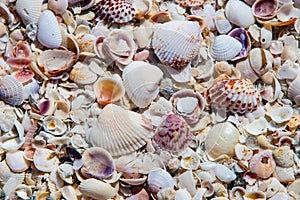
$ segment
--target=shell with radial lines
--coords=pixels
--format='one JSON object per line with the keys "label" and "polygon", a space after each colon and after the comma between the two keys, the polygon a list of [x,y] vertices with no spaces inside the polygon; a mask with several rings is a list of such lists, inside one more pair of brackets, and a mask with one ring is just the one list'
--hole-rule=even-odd
{"label": "shell with radial lines", "polygon": [[23,104],[22,103],[24,98],[24,93],[22,84],[13,76],[11,76],[7,75],[9,76],[4,76],[4,77],[0,79],[0,99],[9,104],[14,106]]}

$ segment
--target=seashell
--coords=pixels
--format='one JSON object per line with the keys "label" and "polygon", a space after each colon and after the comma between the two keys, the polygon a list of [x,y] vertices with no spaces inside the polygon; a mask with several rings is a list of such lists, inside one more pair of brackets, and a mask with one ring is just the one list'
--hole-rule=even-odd
{"label": "seashell", "polygon": [[281,146],[273,151],[273,155],[276,163],[277,163],[278,166],[287,168],[288,167],[292,167],[294,163],[294,156],[292,152],[288,146]]}
{"label": "seashell", "polygon": [[225,34],[229,32],[232,28],[232,26],[228,20],[225,16],[225,11],[224,9],[220,9],[216,11],[215,16],[215,23],[217,30],[220,34]]}
{"label": "seashell", "polygon": [[17,186],[15,190],[16,195],[20,198],[23,199],[27,199],[31,197],[32,195],[32,188],[30,186],[23,184],[21,184]]}
{"label": "seashell", "polygon": [[59,161],[57,157],[52,150],[44,148],[37,148],[34,153],[33,160],[34,165],[39,171],[46,172],[50,172],[58,167],[58,163]]}
{"label": "seashell", "polygon": [[300,96],[300,91],[298,86],[300,83],[300,77],[298,74],[297,77],[290,83],[289,84],[288,90],[286,91],[288,91],[287,95],[290,100],[295,101],[297,106],[299,106],[300,104],[299,98]]}
{"label": "seashell", "polygon": [[99,78],[97,82],[94,85],[94,92],[96,97],[99,104],[105,105],[110,103],[115,102],[119,100],[123,97],[125,93],[125,89],[122,82],[121,78],[118,76],[115,76],[111,77],[105,77]]}
{"label": "seashell", "polygon": [[43,122],[43,127],[45,131],[52,134],[53,135],[58,136],[62,135],[67,131],[67,127],[65,123],[60,119],[55,116],[50,116],[46,118],[45,118]]}
{"label": "seashell", "polygon": [[127,198],[127,200],[137,200],[141,199],[148,200],[150,199],[149,195],[145,189],[141,189],[141,190],[135,193],[134,191],[134,194]]}
{"label": "seashell", "polygon": [[48,2],[48,6],[49,10],[51,10],[55,12],[57,14],[62,14],[67,10],[68,6],[68,0],[49,0]]}
{"label": "seashell", "polygon": [[89,69],[89,66],[83,63],[79,62],[77,62],[73,67],[69,75],[71,80],[78,84],[86,85],[89,84],[94,83],[97,79],[97,75]]}
{"label": "seashell", "polygon": [[263,134],[267,132],[268,125],[268,121],[263,117],[261,117],[253,121],[245,127],[247,132],[251,134],[252,135],[258,135]]}
{"label": "seashell", "polygon": [[215,191],[213,190],[215,190],[211,182],[207,181],[202,181],[201,184],[201,188],[205,188],[206,190],[205,194],[204,192],[204,197],[209,197],[213,195]]}
{"label": "seashell", "polygon": [[106,149],[113,156],[123,155],[129,153],[133,152],[145,145],[147,140],[152,136],[151,132],[152,126],[151,122],[139,114],[131,111],[126,110],[118,106],[113,104],[108,104],[103,110],[98,119],[90,131],[89,136],[89,140],[93,146],[98,146]]}
{"label": "seashell", "polygon": [[275,194],[275,195],[268,199],[271,200],[278,200],[285,199],[289,199],[290,197],[287,193],[283,192],[279,192]]}
{"label": "seashell", "polygon": [[38,21],[38,27],[37,38],[40,43],[44,46],[48,48],[57,48],[61,45],[62,41],[62,38],[58,22],[53,12],[49,10],[44,10],[40,15]]}
{"label": "seashell", "polygon": [[165,118],[162,122],[159,127],[157,127],[153,140],[158,149],[165,150],[173,153],[180,152],[187,148],[190,143],[192,139],[193,135],[188,124],[186,122],[179,114],[170,114],[165,116]]}
{"label": "seashell", "polygon": [[299,41],[293,36],[286,36],[284,39],[283,44],[284,42],[284,47],[283,51],[281,55],[281,57],[283,61],[290,60],[294,62],[298,59],[300,55],[298,49],[298,45]]}
{"label": "seashell", "polygon": [[236,177],[235,173],[230,170],[230,169],[225,166],[224,165],[209,161],[205,162],[200,164],[201,169],[206,170],[213,170],[213,171],[217,178],[224,182],[226,182],[228,183],[236,179]]}
{"label": "seashell", "polygon": [[27,83],[32,80],[35,75],[34,72],[30,71],[32,70],[23,69],[17,72],[12,74],[19,82],[23,84],[26,83]]}
{"label": "seashell", "polygon": [[26,68],[30,65],[30,61],[31,62],[29,58],[25,57],[9,57],[7,60],[7,64],[13,68],[18,69],[22,69]]}
{"label": "seashell", "polygon": [[6,3],[2,2],[0,2],[0,7],[2,19],[5,20],[8,25],[9,28],[12,28],[16,20],[15,19],[14,14],[10,12],[10,10],[8,6],[6,6]]}
{"label": "seashell", "polygon": [[242,114],[248,112],[252,112],[257,109],[260,103],[260,98],[261,100],[260,94],[249,79],[229,79],[227,75],[222,75],[215,79],[213,85],[209,89],[207,94],[210,102],[212,102],[214,108],[219,110],[219,109],[223,110],[227,112],[241,113]]}
{"label": "seashell", "polygon": [[243,46],[242,45],[239,41],[232,37],[227,35],[219,35],[214,40],[212,48],[210,49],[210,53],[213,59],[217,60],[218,61],[225,61],[230,60],[237,56],[241,51]]}
{"label": "seashell", "polygon": [[220,75],[225,74],[229,76],[233,73],[233,66],[231,65],[226,61],[219,61],[221,62],[216,61],[214,65],[214,76],[216,77]]}
{"label": "seashell", "polygon": [[282,41],[274,40],[272,40],[270,45],[270,49],[269,49],[272,54],[274,55],[278,55],[282,53],[283,51],[283,45]]}
{"label": "seashell", "polygon": [[242,45],[242,48],[238,55],[232,60],[236,60],[242,58],[247,57],[248,54],[251,48],[251,42],[250,37],[247,32],[246,32],[244,28],[236,28],[234,29],[228,33],[228,35],[234,38],[239,41]]}
{"label": "seashell", "polygon": [[194,58],[197,54],[199,50],[201,43],[201,36],[200,27],[197,22],[187,21],[171,21],[163,24],[159,24],[155,27],[152,40],[152,46],[156,55],[163,64],[172,67],[176,69],[181,70],[187,66]]}
{"label": "seashell", "polygon": [[73,179],[72,177],[74,173],[73,166],[69,164],[60,164],[57,170],[57,173],[61,179],[65,181],[66,183],[71,184],[73,183]]}
{"label": "seashell", "polygon": [[41,13],[43,0],[17,0],[16,3],[16,10],[19,15],[21,18],[22,22],[26,25],[33,23],[37,23]]}
{"label": "seashell", "polygon": [[56,77],[61,75],[70,69],[75,61],[76,57],[76,56],[73,52],[66,50],[52,49],[54,50],[48,50],[44,51],[38,56],[37,61],[38,64],[42,71],[48,76],[52,77]]}
{"label": "seashell", "polygon": [[196,181],[194,179],[193,175],[192,170],[189,170],[179,175],[177,179],[178,181],[177,185],[179,189],[186,189],[193,197],[196,193]]}
{"label": "seashell", "polygon": [[182,89],[175,93],[171,96],[170,101],[173,104],[174,112],[179,114],[190,124],[194,124],[198,122],[200,117],[201,112],[203,111],[205,106],[206,102],[204,98],[201,94],[189,89]]}
{"label": "seashell", "polygon": [[[140,61],[133,61],[132,63],[125,67],[122,76],[124,84],[127,94],[134,104],[139,107],[144,108],[148,106],[157,96],[159,92],[159,84],[163,76],[163,72],[157,67],[148,63]],[[137,73],[140,76],[136,76]]]}
{"label": "seashell", "polygon": [[282,183],[289,183],[295,180],[295,173],[293,167],[287,167],[289,168],[276,166],[275,170],[273,174],[273,176],[277,179]]}
{"label": "seashell", "polygon": [[255,19],[252,13],[251,9],[252,8],[242,1],[233,0],[229,0],[226,5],[225,10],[225,15],[226,17],[231,23],[236,25],[240,27],[247,28],[251,25],[255,23]]}
{"label": "seashell", "polygon": [[249,192],[244,195],[243,198],[243,199],[248,200],[266,200],[266,196],[265,193],[264,193],[260,191],[252,191],[254,192]]}
{"label": "seashell", "polygon": [[300,197],[300,180],[298,179],[296,179],[296,180],[291,183],[291,184],[287,186],[287,190],[290,195],[296,199]]}
{"label": "seashell", "polygon": [[72,186],[68,185],[66,186],[65,186],[62,188],[60,190],[61,193],[63,198],[67,200],[71,200],[72,199],[76,200],[77,199],[76,192],[76,191]]}
{"label": "seashell", "polygon": [[278,1],[276,0],[256,0],[252,6],[252,14],[256,17],[263,19],[271,19],[275,17],[277,13],[278,3]]}
{"label": "seashell", "polygon": [[174,1],[180,5],[180,6],[187,7],[193,7],[200,6],[205,2],[202,0],[176,0]]}
{"label": "seashell", "polygon": [[82,158],[84,163],[81,169],[81,173],[86,177],[89,178],[93,178],[102,179],[110,177],[113,173],[115,168],[113,159],[111,155],[105,149],[98,147],[91,147],[84,152]]}
{"label": "seashell", "polygon": [[[149,46],[151,41],[151,38],[153,33],[152,26],[150,25],[143,25],[145,26],[141,26],[134,28],[133,32],[134,40],[135,40],[138,47],[139,48],[144,48]],[[153,18],[152,16],[151,20]]]}
{"label": "seashell", "polygon": [[13,172],[22,172],[26,171],[29,167],[30,166],[30,162],[25,159],[24,156],[24,152],[22,151],[16,151],[14,152],[6,152],[6,159],[5,159],[8,166]]}
{"label": "seashell", "polygon": [[246,193],[246,191],[243,187],[237,186],[236,186],[232,188],[230,192],[230,199],[234,199],[236,200],[243,199],[243,197]]}
{"label": "seashell", "polygon": [[15,57],[30,57],[32,53],[31,48],[28,42],[24,41],[18,41],[15,47],[14,48],[14,53]]}
{"label": "seashell", "polygon": [[254,83],[259,77],[258,76],[252,68],[250,64],[248,57],[247,59],[238,61],[236,64],[236,69],[238,69],[241,73],[241,78],[249,79],[250,81]]}
{"label": "seashell", "polygon": [[152,0],[141,0],[143,1],[137,0],[133,0],[132,3],[133,8],[135,8],[135,13],[136,11],[135,18],[140,20],[142,19],[151,11],[152,7]]}
{"label": "seashell", "polygon": [[299,18],[300,14],[300,9],[295,7],[294,8],[293,2],[288,2],[290,3],[286,3],[279,8],[277,12],[277,18],[281,21],[283,22],[286,21],[290,20],[292,18]]}
{"label": "seashell", "polygon": [[250,50],[249,59],[250,64],[253,70],[259,75],[263,74],[272,67],[272,63],[268,57],[267,52],[269,52],[264,49],[258,48],[254,48]]}
{"label": "seashell", "polygon": [[116,194],[117,192],[117,188],[113,188],[110,184],[104,182],[93,178],[88,179],[84,180],[80,183],[80,184],[78,188],[81,193],[85,196],[95,199],[99,199],[99,200],[109,199],[113,198]]}
{"label": "seashell", "polygon": [[9,104],[14,106],[18,105],[17,106],[22,104],[24,97],[23,87],[22,85],[15,77],[11,76],[7,75],[9,76],[4,76],[4,77],[0,79],[0,99]]}
{"label": "seashell", "polygon": [[183,199],[188,200],[192,200],[192,197],[190,193],[185,189],[180,189],[176,191],[175,194],[175,200],[179,200]]}
{"label": "seashell", "polygon": [[94,10],[96,16],[100,18],[101,20],[113,22],[118,23],[126,23],[130,21],[135,17],[136,13],[136,11],[131,2],[127,0],[120,0],[122,1],[117,0],[113,0],[105,1],[101,0],[98,4],[97,3],[93,9],[93,12]]}
{"label": "seashell", "polygon": [[252,158],[253,152],[253,151],[245,145],[240,144],[236,144],[235,147],[235,153],[236,157],[240,160],[250,160],[251,156]]}
{"label": "seashell", "polygon": [[223,122],[225,123],[220,123],[213,126],[209,131],[206,137],[205,142],[205,147],[206,151],[211,157],[216,158],[224,154],[230,156],[230,157],[234,156],[235,152],[235,146],[238,142],[238,141],[240,134],[238,130],[230,123],[228,122]]}
{"label": "seashell", "polygon": [[272,39],[273,34],[272,33],[272,27],[270,26],[265,25],[265,26],[261,28],[261,32],[260,37],[261,47],[265,49],[268,49],[270,47]]}
{"label": "seashell", "polygon": [[275,108],[271,111],[270,116],[273,121],[277,123],[282,123],[290,120],[293,114],[293,108],[290,106],[282,106],[284,107]]}
{"label": "seashell", "polygon": [[156,194],[161,190],[167,188],[173,188],[175,183],[171,175],[166,171],[162,169],[158,169],[151,171],[148,175],[147,183],[148,185],[149,191],[154,194]]}
{"label": "seashell", "polygon": [[269,178],[274,171],[276,166],[276,164],[272,155],[272,151],[270,150],[264,150],[266,151],[261,151],[253,156],[249,164],[249,168],[251,172],[256,174],[258,177],[263,178]]}

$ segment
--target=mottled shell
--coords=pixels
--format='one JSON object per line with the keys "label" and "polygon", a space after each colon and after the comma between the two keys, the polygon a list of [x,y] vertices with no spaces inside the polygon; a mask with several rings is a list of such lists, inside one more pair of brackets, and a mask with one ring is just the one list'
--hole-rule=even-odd
{"label": "mottled shell", "polygon": [[149,189],[152,193],[157,194],[161,189],[168,188],[173,188],[175,183],[171,175],[166,171],[162,169],[157,169],[152,171],[148,174],[148,178],[147,181]]}
{"label": "mottled shell", "polygon": [[270,19],[276,16],[277,12],[278,2],[277,0],[256,0],[252,6],[252,12],[254,16],[263,19]]}
{"label": "mottled shell", "polygon": [[215,18],[215,24],[217,29],[220,34],[225,34],[229,32],[232,28],[232,26],[225,16],[225,11],[224,9],[220,9],[216,11]]}
{"label": "mottled shell", "polygon": [[240,52],[242,49],[242,45],[239,41],[232,37],[227,35],[219,35],[214,40],[212,48],[210,49],[210,53],[213,58],[218,61],[225,61],[230,60],[237,56]]}
{"label": "mottled shell", "polygon": [[93,146],[101,147],[105,149],[113,155],[111,156],[117,156],[127,154],[135,151],[145,145],[147,140],[152,136],[151,130],[152,126],[151,122],[146,119],[141,115],[135,112],[129,111],[122,108],[118,106],[113,104],[108,104],[103,110],[98,119],[91,129],[89,133],[89,139]]}
{"label": "mottled shell", "polygon": [[156,130],[156,132],[153,138],[153,140],[159,149],[164,150],[175,153],[183,151],[189,144],[191,142],[193,134],[192,133],[189,126],[183,118],[178,114],[170,114],[165,117],[165,118],[160,125]]}
{"label": "mottled shell", "polygon": [[201,37],[200,25],[196,22],[188,21],[171,21],[163,24],[160,24],[155,28],[152,41],[152,46],[156,55],[160,60],[164,64],[175,68],[180,70],[186,67],[198,53],[200,47]]}
{"label": "mottled shell", "polygon": [[217,109],[221,109],[223,110],[242,114],[247,112],[251,112],[257,109],[260,104],[261,99],[260,94],[251,81],[247,79],[230,79],[226,76],[219,76],[215,81],[211,88],[208,91],[208,96],[213,106]]}
{"label": "mottled shell", "polygon": [[205,143],[205,148],[207,152],[211,157],[216,158],[224,154],[230,156],[234,156],[235,152],[235,146],[238,142],[238,141],[240,134],[238,130],[232,124],[228,122],[223,122],[225,123],[220,123],[213,126],[209,131],[206,138]]}
{"label": "mottled shell", "polygon": [[25,25],[32,23],[37,23],[38,20],[41,13],[43,0],[17,0],[16,3],[16,10],[20,17],[22,21]]}
{"label": "mottled shell", "polygon": [[12,76],[4,76],[4,77],[0,79],[0,99],[9,104],[14,106],[23,104],[22,103],[24,98],[24,93],[22,84],[14,77]]}
{"label": "mottled shell", "polygon": [[135,61],[125,67],[122,75],[124,86],[129,97],[133,102],[136,106],[143,108],[147,107],[157,96],[159,92],[159,84],[163,76],[163,72],[157,67],[148,63],[140,61]]}
{"label": "mottled shell", "polygon": [[204,2],[204,0],[175,0],[175,2],[184,7],[190,7],[201,6]]}

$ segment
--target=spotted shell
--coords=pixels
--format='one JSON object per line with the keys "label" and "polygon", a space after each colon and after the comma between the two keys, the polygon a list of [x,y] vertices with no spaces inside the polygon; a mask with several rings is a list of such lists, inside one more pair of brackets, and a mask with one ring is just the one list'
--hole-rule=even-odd
{"label": "spotted shell", "polygon": [[187,21],[172,21],[162,24],[158,24],[154,32],[152,42],[152,46],[156,55],[162,63],[168,66],[173,67],[180,70],[186,67],[197,54],[199,50],[200,46],[201,36],[200,26],[197,22]]}
{"label": "spotted shell", "polygon": [[215,80],[212,86],[208,91],[208,99],[216,109],[221,109],[223,110],[242,114],[247,112],[251,112],[257,109],[260,104],[261,98],[260,94],[251,81],[247,79],[231,79],[225,75],[221,75]]}
{"label": "spotted shell", "polygon": [[5,76],[1,79],[0,80],[0,99],[9,104],[14,105],[12,106],[20,105],[22,104],[24,97],[23,87],[21,83],[13,76]]}
{"label": "spotted shell", "polygon": [[176,0],[175,2],[184,7],[190,7],[201,6],[204,2],[204,0]]}

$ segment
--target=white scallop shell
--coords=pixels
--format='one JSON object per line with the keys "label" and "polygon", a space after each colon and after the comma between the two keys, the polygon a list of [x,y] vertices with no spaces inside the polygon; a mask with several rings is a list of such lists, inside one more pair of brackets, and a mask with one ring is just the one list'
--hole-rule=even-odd
{"label": "white scallop shell", "polygon": [[136,106],[143,108],[147,107],[157,96],[159,92],[159,84],[163,76],[163,72],[157,67],[148,63],[140,61],[134,61],[125,68],[122,75],[124,86],[129,97],[133,102]]}
{"label": "white scallop shell", "polygon": [[293,108],[290,106],[285,106],[277,108],[276,108],[271,111],[270,116],[273,121],[277,123],[282,123],[286,121],[290,120],[293,114]]}
{"label": "white scallop shell", "polygon": [[40,15],[41,13],[43,0],[17,0],[16,3],[16,10],[19,15],[21,18],[22,22],[26,25],[32,23],[37,23]]}
{"label": "white scallop shell", "polygon": [[175,183],[172,177],[166,170],[161,169],[157,169],[152,171],[148,174],[147,184],[148,182],[149,189],[152,193],[156,194],[157,193],[162,189],[167,188],[173,188]]}
{"label": "white scallop shell", "polygon": [[220,35],[215,38],[212,48],[210,49],[210,53],[213,58],[218,61],[224,61],[232,59],[239,54],[239,53],[242,49],[242,45],[239,41],[232,37],[227,35]]}
{"label": "white scallop shell", "polygon": [[38,40],[42,45],[47,47],[50,48],[57,48],[61,45],[62,41],[62,36],[61,34],[59,25],[57,20],[53,12],[49,10],[46,10],[41,13],[39,18],[38,21],[38,31],[37,36]]}
{"label": "white scallop shell", "polygon": [[147,140],[154,134],[149,131],[152,129],[152,124],[146,119],[141,115],[135,112],[130,111],[113,104],[108,104],[110,105],[105,106],[102,112],[99,116],[97,121],[91,129],[89,133],[89,139],[93,146],[98,146],[104,148],[114,156],[124,155],[135,151],[145,145]]}
{"label": "white scallop shell", "polygon": [[13,76],[5,76],[1,79],[0,80],[0,99],[9,104],[14,106],[23,104],[22,103],[24,98],[24,93],[22,84]]}
{"label": "white scallop shell", "polygon": [[200,47],[201,35],[200,27],[197,22],[187,21],[171,21],[163,24],[159,24],[155,29],[153,36],[152,42],[152,46],[155,53],[163,64],[173,67],[177,69],[181,69],[187,66],[190,61],[195,57],[198,52]]}

